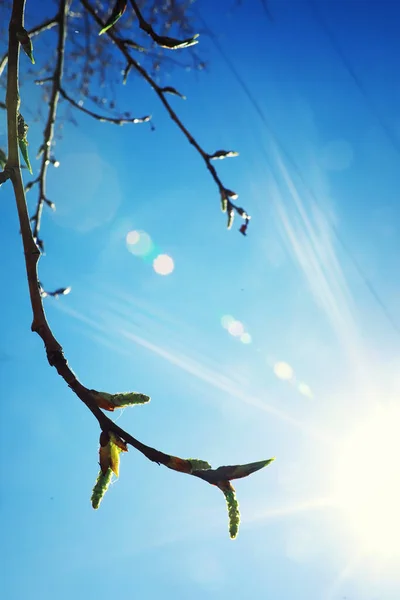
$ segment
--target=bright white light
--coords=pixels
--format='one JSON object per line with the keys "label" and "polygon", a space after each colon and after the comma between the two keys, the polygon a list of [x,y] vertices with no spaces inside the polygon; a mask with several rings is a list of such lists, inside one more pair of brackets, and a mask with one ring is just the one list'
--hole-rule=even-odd
{"label": "bright white light", "polygon": [[223,328],[228,330],[230,325],[235,321],[234,317],[231,315],[223,315],[221,319],[221,324]]}
{"label": "bright white light", "polygon": [[392,406],[388,408],[380,408],[367,420],[359,425],[341,446],[334,473],[334,499],[343,512],[363,551],[386,558],[400,558],[400,516],[400,406]]}
{"label": "bright white light", "polygon": [[126,243],[129,251],[133,254],[137,256],[145,256],[150,253],[153,247],[152,241],[150,237],[146,232],[133,230],[129,232],[126,236]]}
{"label": "bright white light", "polygon": [[275,374],[279,379],[284,380],[289,380],[293,378],[293,370],[292,368],[288,363],[284,362],[277,362],[276,364],[275,362],[273,369]]}
{"label": "bright white light", "polygon": [[127,244],[134,245],[138,243],[140,239],[140,234],[138,231],[134,230],[135,231],[131,231],[127,234],[126,239]]}
{"label": "bright white light", "polygon": [[153,263],[153,267],[156,273],[162,275],[168,275],[172,273],[174,269],[174,262],[172,258],[168,255],[164,254],[160,254],[154,259]]}
{"label": "bright white light", "polygon": [[306,383],[302,382],[300,382],[298,386],[298,390],[302,395],[307,397],[309,398],[313,398],[313,394],[311,389]]}
{"label": "bright white light", "polygon": [[246,332],[242,334],[240,338],[240,341],[245,344],[250,344],[252,340],[251,335],[248,333]]}
{"label": "bright white light", "polygon": [[241,337],[244,333],[244,324],[237,320],[235,320],[229,324],[228,329],[229,332],[232,336],[237,337]]}

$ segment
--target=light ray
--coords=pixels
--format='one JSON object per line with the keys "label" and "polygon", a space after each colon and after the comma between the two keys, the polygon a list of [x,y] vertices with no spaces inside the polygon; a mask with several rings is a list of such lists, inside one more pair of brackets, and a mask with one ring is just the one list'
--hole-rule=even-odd
{"label": "light ray", "polygon": [[269,404],[265,399],[251,394],[239,388],[238,383],[196,359],[190,358],[187,354],[180,355],[129,330],[131,326],[127,322],[123,329],[114,316],[99,312],[100,318],[92,319],[64,304],[58,303],[57,308],[98,331],[105,333],[105,338],[98,338],[101,343],[121,353],[131,357],[131,352],[128,348],[124,349],[121,343],[117,344],[110,339],[110,332],[141,346],[161,357],[180,369],[207,383],[213,387],[246,404],[271,415],[287,423],[318,441],[325,443],[332,443],[332,439],[324,432],[294,418],[289,414]]}

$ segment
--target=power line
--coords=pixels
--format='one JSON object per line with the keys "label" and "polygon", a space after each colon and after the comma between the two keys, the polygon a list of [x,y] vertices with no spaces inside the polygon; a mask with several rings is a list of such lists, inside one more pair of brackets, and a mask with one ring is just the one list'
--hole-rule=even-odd
{"label": "power line", "polygon": [[365,87],[339,43],[334,33],[322,16],[315,0],[308,0],[308,3],[314,15],[315,19],[329,40],[334,50],[340,59],[343,65],[364,99],[371,113],[375,118],[385,133],[395,151],[400,154],[400,142],[394,134],[388,125],[383,119],[380,112],[368,93]]}
{"label": "power line", "polygon": [[264,11],[268,19],[272,22],[274,21],[274,19],[269,7],[267,0],[260,0]]}
{"label": "power line", "polygon": [[305,179],[297,163],[276,134],[266,116],[262,108],[230,58],[225,52],[218,39],[208,26],[204,19],[197,11],[198,17],[202,22],[206,32],[229,68],[262,122],[266,128],[276,146],[284,156],[302,183],[305,189],[318,206],[325,217],[330,224],[332,231],[350,260],[359,276],[386,318],[398,335],[400,335],[400,327],[394,318],[374,285],[360,265],[349,247],[342,237],[335,224],[322,208],[316,195]]}

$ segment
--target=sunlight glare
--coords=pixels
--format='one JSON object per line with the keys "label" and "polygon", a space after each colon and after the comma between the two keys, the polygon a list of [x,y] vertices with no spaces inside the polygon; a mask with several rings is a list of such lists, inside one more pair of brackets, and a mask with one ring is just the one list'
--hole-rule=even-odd
{"label": "sunlight glare", "polygon": [[228,330],[231,335],[235,337],[240,337],[245,333],[244,324],[237,320],[235,320],[229,324]]}
{"label": "sunlight glare", "polygon": [[275,374],[278,378],[282,380],[287,380],[285,381],[292,379],[294,374],[292,368],[288,363],[284,362],[277,362],[276,364],[275,362],[273,369]]}
{"label": "sunlight glare", "polygon": [[354,432],[343,442],[334,471],[334,499],[345,515],[354,534],[363,551],[384,558],[400,558],[400,519],[399,515],[400,497],[400,408],[393,405],[385,408],[380,407],[365,421],[359,424]]}
{"label": "sunlight glare", "polygon": [[168,275],[172,273],[174,269],[174,262],[172,258],[168,255],[164,254],[160,254],[154,259],[153,263],[153,267],[155,272],[160,275]]}
{"label": "sunlight glare", "polygon": [[223,328],[229,330],[229,326],[235,321],[234,317],[231,315],[223,315],[221,318],[221,324]]}
{"label": "sunlight glare", "polygon": [[311,389],[306,383],[302,382],[301,381],[298,385],[298,390],[300,394],[311,399],[314,397]]}
{"label": "sunlight glare", "polygon": [[153,243],[150,236],[146,232],[142,231],[132,230],[126,236],[126,243],[129,251],[136,256],[145,256],[150,253],[153,247]]}
{"label": "sunlight glare", "polygon": [[250,334],[246,332],[242,334],[240,338],[240,341],[245,344],[249,344],[252,342],[252,338]]}

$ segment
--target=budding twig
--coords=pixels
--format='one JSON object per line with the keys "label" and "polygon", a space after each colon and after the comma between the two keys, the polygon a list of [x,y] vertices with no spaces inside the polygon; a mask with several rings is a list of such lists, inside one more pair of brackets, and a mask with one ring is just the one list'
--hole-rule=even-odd
{"label": "budding twig", "polygon": [[[247,212],[234,204],[231,199],[238,196],[236,194],[224,186],[212,162],[214,155],[211,155],[204,150],[182,122],[165,96],[171,90],[166,91],[162,86],[159,86],[142,65],[132,58],[124,41],[118,37],[112,29],[108,29],[106,33],[120,51],[129,65],[139,73],[152,88],[162,103],[171,118],[182,132],[191,145],[195,148],[202,158],[211,176],[218,187],[221,196],[230,200],[227,201],[228,215],[228,229],[232,224],[232,217],[235,212],[244,218],[246,227],[243,232],[243,225],[240,231],[245,234],[250,218]],[[100,27],[105,26],[88,0],[81,0],[81,4],[89,12]]]}
{"label": "budding twig", "polygon": [[68,95],[62,87],[59,88],[60,95],[74,107],[84,113],[101,122],[107,122],[112,123],[118,125],[122,125],[127,123],[131,123],[135,124],[148,122],[151,118],[149,115],[144,117],[138,118],[114,118],[101,115],[90,110],[86,108],[82,105],[77,102]]}
{"label": "budding twig", "polygon": [[[45,20],[45,21],[28,31],[29,37],[31,38],[39,34],[56,26],[57,22],[57,17],[53,17],[53,18]],[[8,61],[8,52],[0,59],[0,78]]]}

